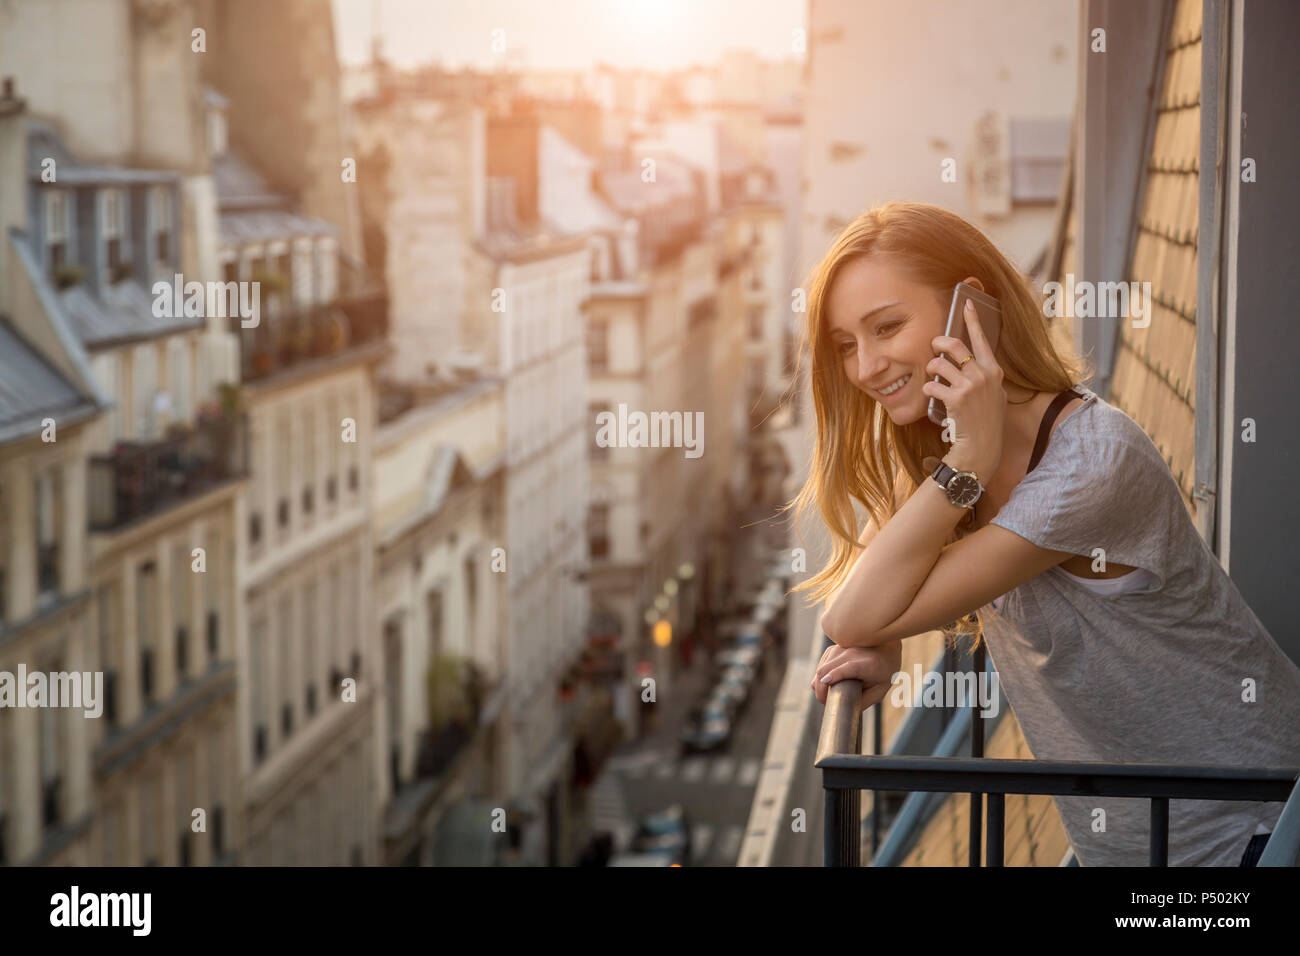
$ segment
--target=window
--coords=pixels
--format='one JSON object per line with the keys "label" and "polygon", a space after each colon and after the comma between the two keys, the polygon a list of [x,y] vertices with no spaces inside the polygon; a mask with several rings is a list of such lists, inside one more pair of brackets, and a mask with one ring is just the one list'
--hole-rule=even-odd
{"label": "window", "polygon": [[175,645],[175,663],[178,683],[183,683],[187,675],[190,656],[191,600],[192,571],[190,553],[184,542],[174,544],[170,571],[171,579],[171,605]]}
{"label": "window", "polygon": [[227,120],[224,110],[219,108],[208,108],[207,115],[208,147],[210,156],[215,157],[225,154],[227,150],[228,138]]}
{"label": "window", "polygon": [[192,344],[185,336],[173,336],[167,340],[166,346],[167,366],[167,391],[169,399],[169,422],[188,422],[191,416],[190,398],[193,376]]}
{"label": "window", "polygon": [[71,224],[71,208],[66,191],[56,189],[45,192],[45,239],[46,259],[50,277],[55,280],[60,269],[69,263]]}
{"label": "window", "polygon": [[331,239],[322,239],[317,244],[315,252],[317,273],[316,301],[320,303],[332,303],[337,297],[337,253],[335,241]]}
{"label": "window", "polygon": [[314,575],[304,587],[301,611],[301,631],[302,663],[305,687],[304,709],[307,719],[315,714],[317,702],[317,655],[316,651],[317,635],[318,595],[317,579]]}
{"label": "window", "polygon": [[609,528],[609,504],[591,504],[589,511],[589,545],[590,555],[593,559],[608,558],[610,551]]}
{"label": "window", "polygon": [[105,284],[115,282],[120,276],[119,270],[125,267],[124,245],[126,233],[124,197],[120,189],[104,189],[99,191],[99,228],[105,275],[104,280]]}
{"label": "window", "polygon": [[220,858],[225,851],[224,830],[225,783],[227,771],[224,765],[224,749],[225,741],[220,730],[210,735],[207,748],[208,775],[208,797],[211,808],[209,816],[209,837],[211,841],[211,856],[214,861]]}
{"label": "window", "polygon": [[[59,708],[45,707],[40,709],[39,727],[40,737],[39,757],[42,800],[42,826],[46,829],[57,827],[62,821],[62,793],[63,783],[60,773],[59,757],[61,748],[61,735],[60,720],[65,711]],[[62,670],[60,662],[52,660],[46,670],[51,672]]]}
{"label": "window", "polygon": [[155,267],[171,264],[175,257],[172,247],[172,229],[173,221],[172,190],[165,186],[155,186],[149,193],[149,249],[152,253]]}
{"label": "window", "polygon": [[358,652],[356,616],[359,606],[358,592],[359,577],[353,555],[349,555],[343,559],[341,593],[343,602],[340,620],[341,636],[341,651],[346,657],[344,664],[347,675],[360,682],[360,657]]}
{"label": "window", "polygon": [[587,336],[587,346],[590,371],[601,372],[608,370],[608,323],[604,321],[593,321],[588,325]]}
{"label": "window", "polygon": [[96,601],[100,666],[104,672],[104,703],[103,716],[109,729],[117,726],[118,674],[117,624],[119,611],[120,585],[115,580],[99,586]]}
{"label": "window", "polygon": [[291,298],[294,305],[298,307],[305,307],[312,304],[314,292],[313,285],[313,267],[312,244],[311,239],[298,239],[293,242],[292,259],[292,279]]}
{"label": "window", "polygon": [[337,498],[337,478],[340,466],[340,454],[339,449],[341,434],[341,422],[338,399],[332,392],[326,402],[327,415],[324,424],[324,437],[326,453],[326,500],[332,506]]}
{"label": "window", "polygon": [[222,551],[222,539],[215,531],[209,530],[205,536],[204,543],[206,559],[205,570],[201,576],[201,587],[206,629],[206,644],[210,663],[215,662],[220,657],[220,620],[222,571],[225,566],[225,555]]}
{"label": "window", "polygon": [[1060,190],[1069,146],[1070,122],[1068,118],[1055,119],[1011,119],[1010,124],[1011,201],[1018,204],[1041,203],[1055,204]]}
{"label": "window", "polygon": [[759,306],[749,308],[749,332],[751,341],[760,342],[764,337],[764,309]]}
{"label": "window", "polygon": [[402,730],[401,725],[402,703],[402,661],[401,628],[400,619],[390,619],[384,625],[384,648],[386,668],[387,727],[389,740],[390,784],[394,793],[402,788]]}
{"label": "window", "polygon": [[313,512],[317,468],[316,464],[317,458],[316,448],[318,439],[315,410],[309,405],[303,408],[302,439],[303,484],[302,495],[302,510],[305,516],[310,516]]}
{"label": "window", "polygon": [[[598,461],[608,459],[610,452],[610,444],[600,444],[602,432],[609,432],[609,427],[600,425],[599,416],[603,413],[608,412],[612,414],[612,409],[608,403],[593,403],[589,406],[591,443],[589,449],[591,461]],[[606,439],[612,437],[606,434]],[[617,436],[612,436],[616,440]]]}
{"label": "window", "polygon": [[443,603],[441,591],[437,589],[432,589],[426,593],[426,610],[429,645],[429,653],[431,657],[438,657],[442,652],[442,640],[444,623],[443,616]]}
{"label": "window", "polygon": [[477,563],[473,555],[465,557],[464,567],[467,613],[467,646],[472,657],[477,647],[477,614],[478,610],[477,597]]}
{"label": "window", "polygon": [[269,648],[268,625],[267,618],[263,615],[254,618],[250,632],[251,649],[249,673],[250,679],[250,695],[253,712],[253,756],[255,766],[263,760],[267,751],[267,727],[269,718],[268,689]]}
{"label": "window", "polygon": [[193,836],[191,828],[194,793],[194,755],[192,749],[187,748],[178,755],[175,770],[175,786],[174,825],[178,834],[177,849],[177,864],[181,866],[189,866],[193,864]]}
{"label": "window", "polygon": [[329,584],[326,597],[327,603],[326,636],[327,660],[330,670],[330,682],[329,693],[337,701],[340,690],[339,684],[343,676],[342,655],[339,638],[339,634],[341,626],[340,613],[342,605],[341,588],[341,575],[337,565],[332,565],[328,573]]}
{"label": "window", "polygon": [[293,664],[291,650],[293,641],[291,597],[287,592],[279,599],[277,626],[275,637],[275,642],[278,652],[278,671],[277,676],[279,687],[281,737],[284,741],[292,734],[294,718],[293,700],[295,695],[295,683],[292,672]]}
{"label": "window", "polygon": [[161,432],[161,422],[157,413],[158,369],[157,343],[151,342],[137,346],[132,352],[132,385],[134,393],[135,437],[146,441],[155,439]]}
{"label": "window", "polygon": [[281,412],[277,420],[274,448],[277,521],[277,527],[283,532],[288,528],[290,519],[291,473],[292,432],[288,412]]}
{"label": "window", "polygon": [[140,693],[145,708],[153,703],[155,688],[155,672],[157,652],[156,623],[156,569],[153,562],[146,562],[137,569],[137,629],[140,651]]}
{"label": "window", "polygon": [[40,601],[47,601],[56,596],[60,588],[59,571],[59,547],[62,529],[61,486],[61,472],[52,466],[39,474],[36,480],[36,553],[38,593]]}

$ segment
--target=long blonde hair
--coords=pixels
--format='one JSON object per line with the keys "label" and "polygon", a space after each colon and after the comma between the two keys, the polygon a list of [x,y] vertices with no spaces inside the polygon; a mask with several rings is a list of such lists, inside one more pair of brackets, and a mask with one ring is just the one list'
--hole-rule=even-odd
{"label": "long blonde hair", "polygon": [[[921,463],[927,457],[941,458],[947,450],[939,429],[926,419],[904,426],[895,425],[877,401],[850,382],[828,333],[827,312],[831,288],[842,266],[865,255],[894,262],[912,280],[932,288],[943,310],[947,309],[956,284],[971,275],[1002,305],[1002,321],[995,356],[1004,373],[1004,385],[1057,394],[1091,377],[1092,367],[1071,350],[1058,347],[1049,334],[1042,295],[977,228],[949,210],[930,204],[894,201],[866,211],[846,226],[807,280],[807,320],[800,354],[811,353],[810,378],[816,421],[816,440],[808,477],[795,499],[781,510],[794,506],[800,522],[814,503],[832,534],[832,556],[823,569],[791,590],[812,590],[811,604],[823,602],[840,588],[861,549],[852,501],[861,503],[880,528],[896,513],[895,487],[904,501],[928,476]],[[946,634],[973,634],[977,647],[983,634],[983,611],[945,629]],[[968,515],[949,538],[949,545],[970,533]]]}

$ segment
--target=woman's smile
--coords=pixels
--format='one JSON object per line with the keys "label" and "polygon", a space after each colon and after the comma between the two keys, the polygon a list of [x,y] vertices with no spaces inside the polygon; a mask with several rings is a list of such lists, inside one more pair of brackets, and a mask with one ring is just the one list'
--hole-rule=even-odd
{"label": "woman's smile", "polygon": [[883,401],[888,402],[892,402],[899,399],[909,383],[912,377],[912,373],[907,373],[884,388],[876,391]]}

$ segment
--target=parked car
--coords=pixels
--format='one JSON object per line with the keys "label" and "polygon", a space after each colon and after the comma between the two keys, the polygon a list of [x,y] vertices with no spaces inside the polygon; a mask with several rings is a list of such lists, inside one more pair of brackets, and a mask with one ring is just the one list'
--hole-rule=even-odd
{"label": "parked car", "polygon": [[737,711],[743,710],[749,699],[755,677],[754,669],[745,665],[731,665],[722,674],[714,690],[715,696],[722,697],[732,701]]}
{"label": "parked car", "polygon": [[753,668],[756,674],[761,676],[764,662],[764,655],[760,647],[751,645],[731,646],[719,652],[715,659],[715,663],[721,672],[733,664],[742,664]]}
{"label": "parked car", "polygon": [[640,820],[630,846],[630,852],[641,854],[650,853],[663,855],[669,859],[669,864],[676,863],[684,866],[689,864],[691,846],[690,824],[682,805],[674,805],[661,812],[644,817]]}
{"label": "parked car", "polygon": [[704,705],[693,710],[681,735],[683,753],[707,753],[726,749],[729,745],[734,725],[735,712],[730,702],[720,698],[712,697]]}

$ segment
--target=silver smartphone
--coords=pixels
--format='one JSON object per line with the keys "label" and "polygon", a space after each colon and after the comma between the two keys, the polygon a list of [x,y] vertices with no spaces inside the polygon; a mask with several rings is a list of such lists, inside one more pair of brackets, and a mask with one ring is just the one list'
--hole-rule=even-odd
{"label": "silver smartphone", "polygon": [[[969,348],[971,344],[966,327],[964,314],[966,300],[974,301],[980,324],[991,350],[996,351],[1001,321],[1001,310],[999,302],[994,298],[963,282],[956,284],[944,335],[961,339]],[[946,415],[946,408],[943,402],[935,396],[931,396],[928,408],[928,418],[937,425],[942,426]],[[949,385],[936,373],[931,381]],[[954,363],[958,357],[948,356]]]}

